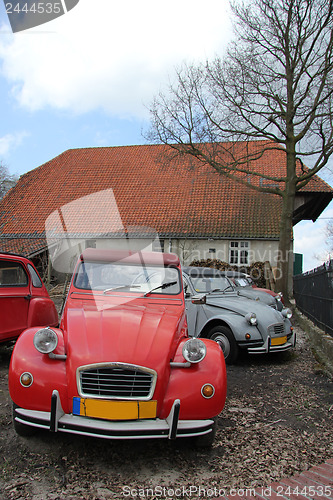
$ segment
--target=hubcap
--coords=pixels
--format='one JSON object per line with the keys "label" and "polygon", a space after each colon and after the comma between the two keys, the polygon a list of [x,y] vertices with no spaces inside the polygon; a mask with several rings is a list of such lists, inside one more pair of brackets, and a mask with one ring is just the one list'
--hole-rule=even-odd
{"label": "hubcap", "polygon": [[227,337],[222,333],[216,333],[210,338],[219,344],[223,352],[225,358],[227,358],[229,356],[230,352],[230,343]]}

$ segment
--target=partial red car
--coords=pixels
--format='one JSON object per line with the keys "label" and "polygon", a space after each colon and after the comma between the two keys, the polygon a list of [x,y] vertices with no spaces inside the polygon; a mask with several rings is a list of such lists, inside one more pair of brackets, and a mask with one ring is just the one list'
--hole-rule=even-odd
{"label": "partial red car", "polygon": [[0,253],[0,308],[1,312],[0,331],[0,343],[14,340],[26,329],[30,327],[47,325],[52,326],[58,326],[58,315],[54,304],[48,294],[47,290],[40,277],[33,263],[28,259],[19,255],[7,253]]}
{"label": "partial red car", "polygon": [[188,337],[181,269],[178,257],[174,254],[117,252],[87,248],[80,257],[74,273],[63,312],[59,328],[29,328],[19,337],[12,354],[9,375],[9,388],[14,407],[14,425],[18,434],[27,435],[39,429],[113,439],[169,438],[192,437],[198,446],[210,446],[214,439],[218,416],[225,404],[227,382],[224,356],[218,344],[211,340]]}

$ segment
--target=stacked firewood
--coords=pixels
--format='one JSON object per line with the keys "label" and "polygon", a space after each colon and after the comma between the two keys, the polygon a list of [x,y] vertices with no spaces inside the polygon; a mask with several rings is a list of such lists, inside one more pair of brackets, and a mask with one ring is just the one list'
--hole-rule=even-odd
{"label": "stacked firewood", "polygon": [[208,267],[217,269],[221,271],[236,271],[244,273],[250,276],[258,287],[266,288],[267,286],[265,275],[265,262],[257,262],[253,263],[249,266],[239,266],[241,267],[231,265],[226,262],[219,259],[213,259],[209,258],[207,259],[193,260],[190,265],[196,267]]}

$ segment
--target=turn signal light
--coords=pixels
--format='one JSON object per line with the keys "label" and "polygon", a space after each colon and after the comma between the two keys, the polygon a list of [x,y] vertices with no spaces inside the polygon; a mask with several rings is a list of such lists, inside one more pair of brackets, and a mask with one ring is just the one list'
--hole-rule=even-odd
{"label": "turn signal light", "polygon": [[252,339],[251,338],[251,335],[248,333],[245,334],[245,339],[248,340]]}
{"label": "turn signal light", "polygon": [[20,378],[20,382],[23,387],[29,387],[31,386],[33,382],[33,378],[32,374],[28,372],[25,372],[21,374]]}
{"label": "turn signal light", "polygon": [[214,395],[215,391],[215,387],[210,384],[206,384],[202,387],[201,392],[203,397],[206,398],[210,398]]}

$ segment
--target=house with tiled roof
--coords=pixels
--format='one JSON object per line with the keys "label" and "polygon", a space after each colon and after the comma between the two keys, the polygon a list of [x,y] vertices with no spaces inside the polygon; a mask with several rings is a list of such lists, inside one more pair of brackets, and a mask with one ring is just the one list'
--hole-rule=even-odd
{"label": "house with tiled roof", "polygon": [[[216,258],[234,265],[247,265],[257,261],[270,261],[272,268],[276,265],[281,207],[280,196],[260,192],[217,173],[212,167],[184,158],[176,163],[162,161],[166,147],[162,145],[141,145],[136,146],[71,149],[24,175],[0,203],[0,251],[13,251],[33,257],[50,248],[54,266],[63,272],[76,253],[87,247],[147,249],[170,251],[177,253],[185,265],[195,259]],[[315,220],[332,199],[332,189],[320,177],[315,177],[297,194],[294,215],[294,223],[304,219]],[[284,176],[285,152],[275,149],[267,152],[255,161],[255,169],[262,168],[265,175]],[[249,177],[248,182],[267,182],[266,178],[253,180]],[[258,143],[254,142],[249,147],[258,147]]]}

